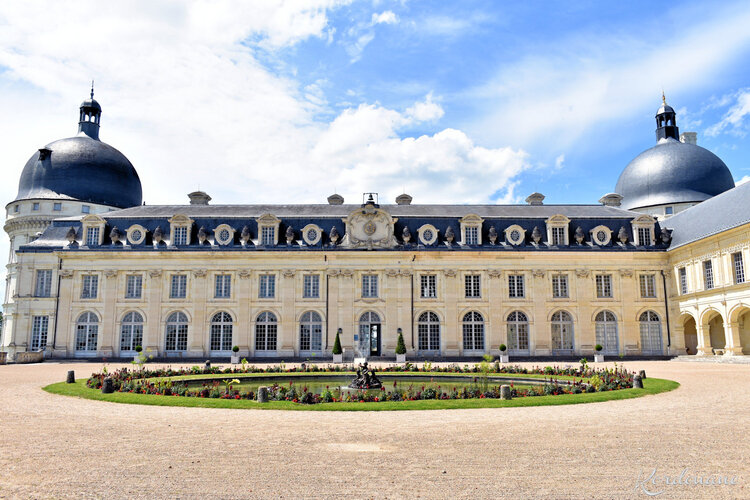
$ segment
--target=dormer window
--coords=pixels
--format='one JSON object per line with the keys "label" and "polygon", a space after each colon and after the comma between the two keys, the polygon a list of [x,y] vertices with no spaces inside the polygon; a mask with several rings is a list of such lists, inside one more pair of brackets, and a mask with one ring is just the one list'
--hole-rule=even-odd
{"label": "dormer window", "polygon": [[171,246],[184,246],[189,245],[191,238],[191,229],[194,221],[185,215],[183,214],[177,214],[168,220],[170,224],[170,238]]}
{"label": "dormer window", "polygon": [[88,215],[83,217],[81,221],[83,228],[84,245],[91,247],[103,245],[104,234],[104,230],[106,222],[103,218],[97,215]]}
{"label": "dormer window", "polygon": [[634,244],[638,246],[650,246],[654,244],[655,239],[654,228],[656,220],[650,215],[643,214],[637,217],[631,222],[635,239]]}
{"label": "dormer window", "polygon": [[545,221],[547,228],[547,240],[549,245],[554,246],[569,246],[569,235],[568,237],[570,219],[563,215],[559,214],[551,217]]}
{"label": "dormer window", "polygon": [[481,228],[484,220],[478,215],[474,214],[470,214],[460,219],[461,231],[461,244],[469,246],[478,246],[482,244],[481,235]]}
{"label": "dormer window", "polygon": [[258,218],[257,219],[259,240],[258,244],[262,246],[274,246],[278,244],[278,238],[279,228],[281,220],[272,214],[265,214]]}

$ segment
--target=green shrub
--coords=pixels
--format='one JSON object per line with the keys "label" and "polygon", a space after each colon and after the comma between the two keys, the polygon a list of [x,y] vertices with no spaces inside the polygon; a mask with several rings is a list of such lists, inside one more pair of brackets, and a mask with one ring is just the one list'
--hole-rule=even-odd
{"label": "green shrub", "polygon": [[235,354],[236,353],[239,351],[239,347],[235,345],[236,346],[233,346],[232,350]]}
{"label": "green shrub", "polygon": [[500,344],[499,349],[501,352],[505,352],[507,350],[507,346],[504,344]]}
{"label": "green shrub", "polygon": [[339,333],[337,331],[334,344],[332,352],[333,354],[338,355],[342,354],[342,350]]}
{"label": "green shrub", "polygon": [[142,346],[140,345],[136,345],[135,350],[138,353],[142,352]]}
{"label": "green shrub", "polygon": [[603,347],[601,344],[596,344],[595,346],[595,350],[598,352],[602,351]]}
{"label": "green shrub", "polygon": [[396,354],[406,354],[406,350],[405,343],[404,341],[402,332],[399,332],[398,340],[397,341]]}

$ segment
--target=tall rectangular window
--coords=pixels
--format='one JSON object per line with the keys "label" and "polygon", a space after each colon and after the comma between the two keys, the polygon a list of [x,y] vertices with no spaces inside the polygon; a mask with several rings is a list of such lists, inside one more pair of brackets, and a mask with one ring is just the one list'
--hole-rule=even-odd
{"label": "tall rectangular window", "polygon": [[685,267],[681,267],[680,269],[679,267],[679,276],[680,290],[683,295],[688,293],[689,292],[688,285],[686,269]]}
{"label": "tall rectangular window", "polygon": [[652,244],[651,239],[651,232],[650,228],[639,227],[638,230],[639,244],[642,246],[649,246]]}
{"label": "tall rectangular window", "polygon": [[734,275],[734,280],[735,284],[745,283],[744,268],[742,254],[739,252],[736,253],[732,254],[732,258]]}
{"label": "tall rectangular window", "polygon": [[524,279],[523,275],[508,275],[509,293],[509,298],[522,298],[525,296],[524,283]]}
{"label": "tall rectangular window", "polygon": [[552,227],[551,229],[552,241],[552,245],[565,245],[565,234],[566,228],[562,227]]}
{"label": "tall rectangular window", "polygon": [[88,227],[86,231],[86,246],[94,246],[99,245],[99,241],[100,227]]}
{"label": "tall rectangular window", "polygon": [[320,294],[319,275],[316,274],[312,275],[304,275],[303,280],[303,298],[319,298]]}
{"label": "tall rectangular window", "polygon": [[275,227],[267,226],[261,227],[261,245],[267,246],[271,246],[275,245],[276,241],[275,234]]}
{"label": "tall rectangular window", "polygon": [[231,275],[215,275],[215,298],[231,298]]}
{"label": "tall rectangular window", "polygon": [[180,246],[188,244],[187,238],[188,240],[188,228],[183,226],[184,227],[178,227],[174,228],[174,239],[173,246],[182,245]]}
{"label": "tall rectangular window", "polygon": [[49,320],[49,316],[33,316],[32,321],[32,332],[30,346],[30,351],[36,351],[44,349],[47,344],[47,340]]}
{"label": "tall rectangular window", "polygon": [[378,297],[378,275],[362,275],[362,298],[374,298]]}
{"label": "tall rectangular window", "polygon": [[714,289],[714,280],[713,275],[712,264],[711,260],[707,260],[703,262],[704,280],[704,286],[705,290]]}
{"label": "tall rectangular window", "polygon": [[642,298],[656,298],[655,274],[644,274],[639,276],[640,282],[640,293]]}
{"label": "tall rectangular window", "polygon": [[35,290],[34,297],[50,297],[51,293],[52,274],[52,270],[36,270],[36,277]]}
{"label": "tall rectangular window", "polygon": [[465,244],[470,245],[479,245],[479,227],[465,227]]}
{"label": "tall rectangular window", "polygon": [[142,275],[128,275],[126,278],[126,287],[125,298],[136,299],[141,298],[142,294]]}
{"label": "tall rectangular window", "polygon": [[465,275],[465,298],[481,298],[481,275]]}
{"label": "tall rectangular window", "polygon": [[608,274],[604,274],[602,275],[596,275],[596,282],[597,298],[613,298],[612,289],[612,276]]}
{"label": "tall rectangular window", "polygon": [[566,298],[569,296],[568,287],[568,279],[567,275],[562,274],[558,275],[552,275],[552,280],[553,298]]}
{"label": "tall rectangular window", "polygon": [[275,275],[259,275],[259,298],[275,298]]}
{"label": "tall rectangular window", "polygon": [[420,275],[420,298],[437,298],[437,286],[436,275]]}
{"label": "tall rectangular window", "polygon": [[187,275],[183,274],[175,274],[171,276],[170,298],[186,298],[187,280]]}
{"label": "tall rectangular window", "polygon": [[83,275],[82,278],[82,284],[81,299],[96,299],[98,294],[98,275]]}

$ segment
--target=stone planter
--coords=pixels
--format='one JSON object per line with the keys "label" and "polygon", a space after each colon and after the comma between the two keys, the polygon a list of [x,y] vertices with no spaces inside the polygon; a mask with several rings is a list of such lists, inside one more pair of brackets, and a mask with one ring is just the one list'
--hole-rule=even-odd
{"label": "stone planter", "polygon": [[231,364],[239,364],[240,362],[240,356],[238,353],[236,354],[233,353],[231,356]]}
{"label": "stone planter", "polygon": [[43,351],[34,351],[18,352],[16,355],[16,363],[22,364],[29,363],[35,363],[43,361]]}
{"label": "stone planter", "polygon": [[602,354],[597,354],[599,353],[595,354],[594,355],[594,362],[597,363],[603,363],[604,361],[604,355]]}
{"label": "stone planter", "polygon": [[135,363],[139,363],[140,359],[140,355],[138,354],[137,354],[133,356],[133,360]]}
{"label": "stone planter", "polygon": [[500,363],[509,363],[509,355],[504,353],[502,353],[499,355],[499,359],[498,359]]}
{"label": "stone planter", "polygon": [[406,354],[396,354],[396,362],[399,363],[405,363],[406,361]]}
{"label": "stone planter", "polygon": [[333,354],[333,362],[336,363],[342,363],[343,361],[343,353],[341,354]]}

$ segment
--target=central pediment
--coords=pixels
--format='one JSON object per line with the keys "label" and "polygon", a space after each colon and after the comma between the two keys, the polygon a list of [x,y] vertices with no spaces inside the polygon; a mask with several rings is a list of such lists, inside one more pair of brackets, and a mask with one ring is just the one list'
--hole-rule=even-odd
{"label": "central pediment", "polygon": [[347,248],[360,249],[394,248],[397,244],[394,234],[394,225],[397,219],[392,217],[387,211],[368,202],[362,208],[352,211],[347,217],[342,219],[346,226],[346,234],[340,246]]}

